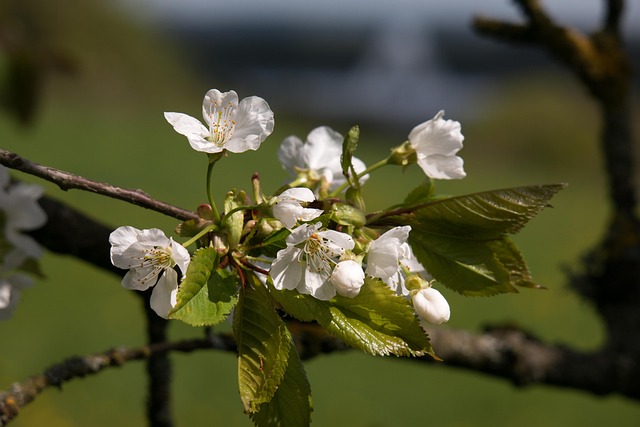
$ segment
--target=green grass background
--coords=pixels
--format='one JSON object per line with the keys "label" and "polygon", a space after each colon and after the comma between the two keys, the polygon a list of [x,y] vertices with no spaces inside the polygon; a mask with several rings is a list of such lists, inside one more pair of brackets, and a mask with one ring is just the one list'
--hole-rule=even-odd
{"label": "green grass background", "polygon": [[[567,182],[569,186],[515,240],[525,254],[537,282],[549,288],[543,291],[524,290],[519,294],[485,298],[464,298],[443,289],[452,307],[452,320],[445,326],[479,331],[484,325],[509,323],[521,326],[544,339],[586,349],[596,348],[604,339],[602,326],[592,308],[566,289],[565,267],[577,268],[580,255],[602,235],[607,216],[604,180],[597,144],[599,124],[594,104],[567,75],[533,73],[508,79],[491,99],[472,99],[482,111],[476,120],[463,123],[466,180],[437,183],[441,193],[457,194],[529,184]],[[0,147],[12,150],[36,162],[123,187],[141,188],[159,199],[190,209],[205,201],[206,156],[192,151],[183,137],[173,132],[162,116],[162,111],[179,111],[198,116],[202,94],[211,87],[225,88],[224,82],[196,75],[181,67],[181,60],[164,38],[139,29],[97,7],[105,23],[100,30],[122,36],[109,42],[97,35],[99,30],[78,20],[71,7],[57,27],[51,22],[52,46],[64,46],[79,60],[79,73],[75,78],[51,77],[42,96],[43,102],[36,125],[27,129],[0,115]],[[305,364],[312,387],[315,410],[312,417],[315,426],[403,426],[408,425],[479,426],[487,425],[558,426],[640,425],[640,405],[618,396],[596,397],[583,392],[538,386],[522,389],[481,374],[434,365],[426,366],[392,358],[376,358],[354,352],[319,357]],[[0,324],[0,390],[70,356],[104,351],[115,346],[136,346],[144,343],[144,324],[138,297],[120,287],[120,279],[67,257],[47,253],[42,262],[47,277],[25,292],[13,318]],[[65,384],[61,390],[48,389],[13,421],[14,427],[144,425],[144,364],[134,362]],[[243,413],[237,390],[235,356],[208,351],[174,356],[174,407],[177,426],[248,426],[252,424]],[[283,138],[293,133],[303,138],[313,127],[326,124],[346,132],[344,124],[322,123],[309,119],[283,117],[276,112],[276,130],[257,152],[229,156],[215,167],[215,192],[218,202],[229,188],[250,188],[251,172],[260,171],[265,192],[276,189],[287,177],[277,164],[276,151]],[[121,225],[172,230],[177,223],[170,218],[96,195],[77,191],[65,192],[34,178],[15,173],[15,177],[44,185],[49,195],[60,198],[114,228]],[[370,209],[378,209],[398,201],[421,180],[421,171],[389,168],[373,175],[363,190]],[[362,141],[357,155],[370,164],[386,155],[389,148],[402,142],[408,133],[362,124]],[[171,338],[199,336],[201,331],[174,321],[169,328]]]}

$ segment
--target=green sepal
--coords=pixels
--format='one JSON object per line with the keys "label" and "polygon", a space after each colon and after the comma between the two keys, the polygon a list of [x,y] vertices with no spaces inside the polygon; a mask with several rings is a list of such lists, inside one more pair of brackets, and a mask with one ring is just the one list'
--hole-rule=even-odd
{"label": "green sepal", "polygon": [[350,345],[373,355],[419,356],[433,353],[428,337],[420,325],[412,307],[407,299],[396,294],[381,280],[367,277],[358,295],[353,298],[338,296],[328,301],[321,301],[309,295],[300,294],[296,291],[270,289],[274,298],[288,314],[302,321],[316,321],[330,333],[340,338]]}
{"label": "green sepal", "polygon": [[[254,423],[258,427],[272,426],[285,427],[304,427],[309,426],[312,412],[312,403],[310,385],[301,360],[293,344],[289,350],[288,361],[284,376],[271,400],[260,405],[257,412],[250,415]],[[290,341],[292,338],[287,330]]]}
{"label": "green sepal", "polygon": [[[192,326],[212,326],[220,323],[227,318],[237,301],[235,294],[237,290],[237,278],[230,273],[216,270],[218,263],[218,256],[212,247],[198,249],[193,256],[186,273],[185,278],[181,283],[177,295],[177,303],[169,313],[168,318],[180,320]],[[216,289],[215,297],[217,301],[211,301],[209,288]]]}
{"label": "green sepal", "polygon": [[292,344],[290,336],[286,326],[272,305],[267,291],[253,273],[248,276],[253,286],[246,286],[241,289],[239,301],[236,307],[233,319],[233,330],[238,350],[238,372],[240,396],[246,413],[256,413],[262,404],[270,402],[277,390],[284,376]]}

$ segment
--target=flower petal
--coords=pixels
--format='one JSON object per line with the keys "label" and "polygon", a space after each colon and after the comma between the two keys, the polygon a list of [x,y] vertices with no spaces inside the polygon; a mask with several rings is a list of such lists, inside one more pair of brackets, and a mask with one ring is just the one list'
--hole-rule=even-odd
{"label": "flower petal", "polygon": [[304,266],[299,260],[300,249],[293,247],[289,247],[279,251],[276,258],[271,266],[270,273],[275,288],[280,290],[285,289],[294,290],[303,279]]}
{"label": "flower petal", "polygon": [[262,142],[273,132],[274,126],[274,114],[265,100],[259,97],[253,96],[242,99],[237,110],[235,129],[230,140],[226,142],[225,147],[228,151],[235,153],[240,153],[249,150],[257,150]]}
{"label": "flower petal", "polygon": [[172,308],[176,305],[177,299],[178,283],[176,270],[171,269],[167,269],[160,278],[154,288],[150,297],[150,307],[161,317],[167,319],[168,314]]}

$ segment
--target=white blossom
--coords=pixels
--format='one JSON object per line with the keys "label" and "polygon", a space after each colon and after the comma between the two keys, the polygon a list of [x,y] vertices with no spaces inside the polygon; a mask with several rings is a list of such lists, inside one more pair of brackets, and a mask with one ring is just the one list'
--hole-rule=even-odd
{"label": "white blossom", "polygon": [[424,267],[419,263],[407,241],[411,227],[409,226],[400,226],[389,230],[372,242],[368,250],[367,259],[366,274],[375,277],[382,279],[387,285],[397,293],[408,296],[409,292],[405,285],[405,278],[406,272],[427,274]]}
{"label": "white blossom", "polygon": [[439,111],[434,118],[415,127],[409,134],[409,142],[416,151],[418,164],[428,177],[436,179],[457,179],[464,178],[466,174],[463,168],[463,159],[455,155],[463,146],[463,138],[460,122],[443,119],[444,111]]}
{"label": "white blossom", "polygon": [[353,249],[354,241],[349,235],[333,230],[321,230],[322,223],[304,224],[294,229],[286,240],[287,247],[279,251],[270,269],[270,275],[276,288],[280,290],[285,289],[291,290],[295,289],[302,294],[308,294],[320,300],[329,300],[335,296],[336,290],[331,280],[334,267],[347,250]]}
{"label": "white blossom", "polygon": [[20,182],[10,185],[10,178],[7,170],[4,166],[0,166],[0,223],[3,227],[3,234],[0,239],[4,238],[11,246],[9,252],[4,255],[2,265],[5,270],[18,267],[28,258],[39,258],[43,253],[42,249],[34,239],[22,232],[36,229],[42,226],[47,220],[45,212],[36,201],[43,195],[43,189],[39,186]]}
{"label": "white blossom", "polygon": [[122,286],[128,289],[143,291],[155,285],[150,300],[151,306],[158,315],[166,318],[171,308],[175,305],[178,286],[178,276],[173,267],[177,266],[184,276],[190,261],[190,255],[184,247],[171,239],[166,237],[160,229],[152,229],[140,230],[130,226],[124,226],[117,229],[110,234],[111,252],[111,261],[116,267],[129,270],[122,280]]}
{"label": "white blossom", "polygon": [[427,287],[419,290],[414,293],[412,291],[412,299],[415,311],[421,319],[433,324],[438,325],[448,321],[450,317],[450,308],[448,302],[439,291],[431,287]]}
{"label": "white blossom", "polygon": [[198,119],[182,113],[164,112],[165,119],[174,127],[175,131],[187,137],[191,147],[195,150],[208,153],[216,153],[226,150],[235,153],[239,153],[249,150],[257,150],[262,142],[272,133],[274,126],[274,114],[265,100],[259,97],[253,96],[245,98],[238,103],[238,94],[234,91],[222,93],[215,89],[210,89],[204,97],[202,110],[205,126]]}
{"label": "white blossom", "polygon": [[304,208],[301,203],[307,203],[312,202],[316,199],[313,193],[309,188],[300,187],[298,188],[291,188],[284,191],[278,196],[272,209],[274,217],[280,221],[286,228],[290,229],[295,225],[297,221],[309,221],[315,219],[323,213],[323,210],[312,208]]}
{"label": "white blossom", "polygon": [[[324,178],[330,185],[330,189],[335,189],[347,182],[343,174],[340,159],[342,151],[343,136],[325,125],[314,129],[309,133],[305,142],[295,136],[288,136],[281,145],[278,153],[278,157],[283,167],[294,176],[305,174],[311,182]],[[352,161],[354,169],[358,174],[366,170],[366,165],[359,159],[353,156]],[[359,179],[362,184],[368,179],[368,174]]]}
{"label": "white blossom", "polygon": [[6,320],[11,316],[19,300],[20,296],[22,290],[32,285],[33,282],[31,278],[21,274],[12,274],[6,275],[2,274],[0,277],[0,320]]}

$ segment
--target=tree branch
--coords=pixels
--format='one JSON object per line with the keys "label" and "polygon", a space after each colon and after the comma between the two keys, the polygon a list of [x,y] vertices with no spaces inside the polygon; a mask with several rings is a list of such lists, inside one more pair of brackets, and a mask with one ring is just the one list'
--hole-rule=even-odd
{"label": "tree branch", "polygon": [[125,201],[132,204],[164,214],[183,221],[191,219],[197,219],[197,214],[187,210],[156,200],[141,190],[126,189],[108,184],[94,181],[63,171],[54,168],[43,166],[28,160],[15,153],[0,149],[0,164],[19,171],[42,178],[57,185],[63,190],[78,189]]}
{"label": "tree branch", "polygon": [[80,357],[72,357],[47,369],[42,374],[36,375],[20,383],[15,383],[6,391],[0,393],[0,427],[4,426],[19,414],[20,409],[32,401],[43,391],[51,386],[59,388],[65,383],[73,379],[96,374],[107,368],[120,366],[129,361],[146,360],[166,354],[172,351],[185,353],[201,349],[212,349],[228,351],[235,351],[235,344],[232,338],[226,335],[218,335],[215,340],[196,339],[173,342],[161,342],[137,348],[120,348],[97,354]]}

